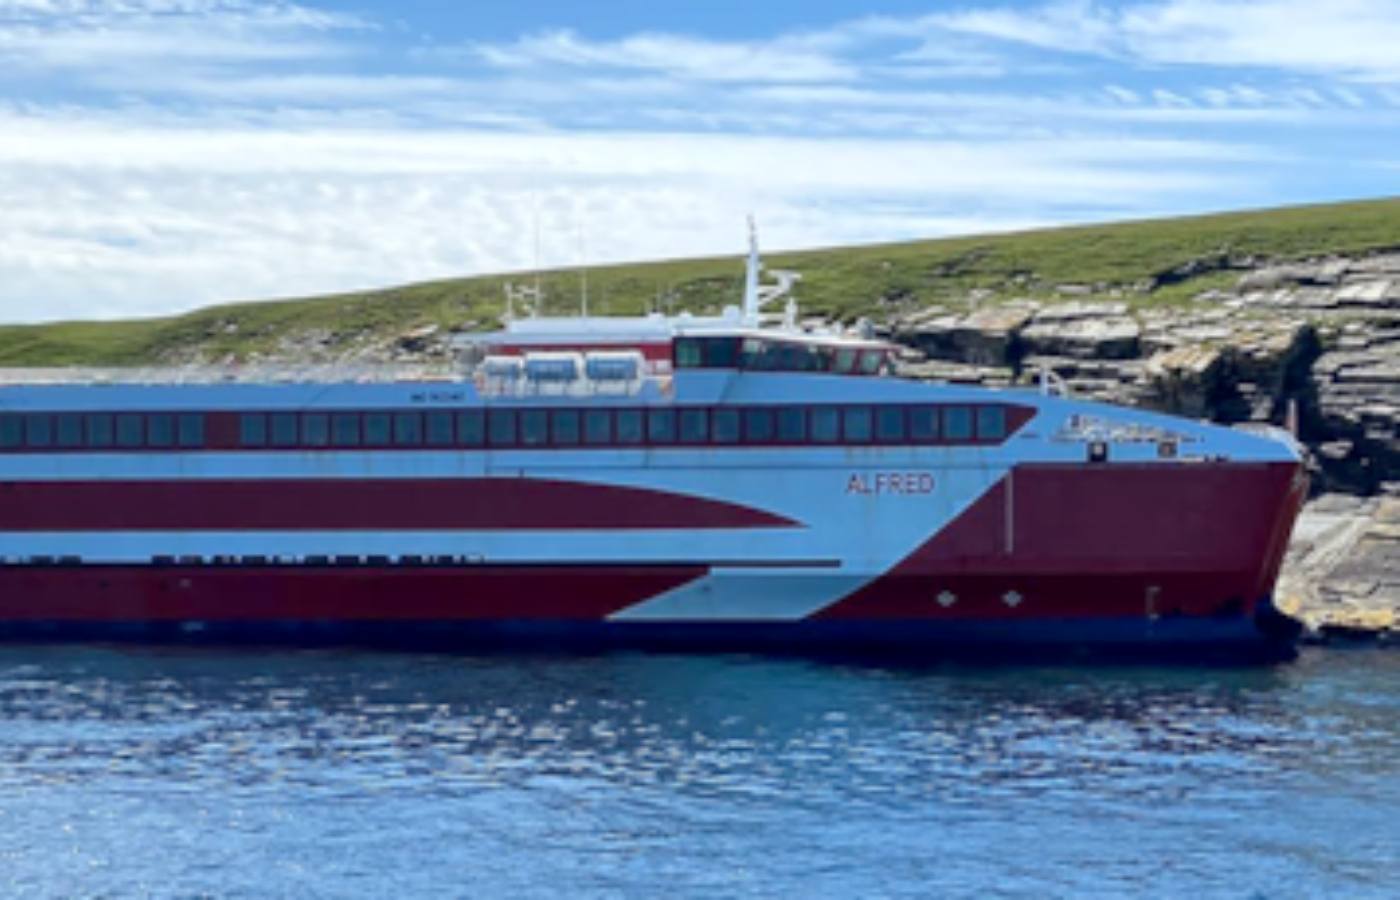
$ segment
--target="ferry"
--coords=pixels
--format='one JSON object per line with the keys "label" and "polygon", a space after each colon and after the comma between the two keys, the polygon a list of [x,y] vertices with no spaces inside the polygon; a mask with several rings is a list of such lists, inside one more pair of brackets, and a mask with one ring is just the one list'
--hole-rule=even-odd
{"label": "ferry", "polygon": [[[12,372],[0,376],[0,639],[415,645],[442,649],[617,648],[899,654],[928,659],[1105,655],[1122,658],[1275,659],[1290,654],[1297,627],[1276,611],[1270,598],[1306,484],[1298,444],[1283,430],[1246,431],[1071,398],[1047,376],[1038,387],[998,390],[911,381],[892,374],[896,347],[868,333],[799,327],[789,272],[766,285],[752,238],[741,304],[714,316],[510,318],[502,331],[471,338],[455,375],[434,379],[303,372],[285,377],[214,372]],[[786,297],[780,323],[766,308]]]}

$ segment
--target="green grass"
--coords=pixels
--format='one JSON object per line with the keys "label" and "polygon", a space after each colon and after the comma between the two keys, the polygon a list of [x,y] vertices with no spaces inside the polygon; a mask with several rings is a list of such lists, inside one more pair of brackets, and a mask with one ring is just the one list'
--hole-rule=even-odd
{"label": "green grass", "polygon": [[[1056,285],[1077,284],[1124,290],[1135,307],[1184,303],[1205,288],[1227,286],[1235,276],[1209,269],[1185,281],[1157,286],[1155,279],[1193,261],[1254,258],[1284,259],[1400,248],[1400,197],[1378,200],[878,245],[779,253],[765,258],[768,267],[797,269],[803,276],[798,291],[804,314],[820,314],[848,321],[864,315],[880,320],[935,304],[958,307],[973,289],[987,289],[1002,299],[1020,296],[1054,298]],[[196,351],[207,360],[240,359],[273,351],[285,336],[315,331],[329,333],[333,347],[386,339],[417,326],[435,323],[447,328],[493,328],[503,306],[502,276],[438,281],[354,294],[218,306],[171,318],[102,323],[85,322],[0,327],[0,365],[145,365]],[[743,259],[734,257],[644,263],[595,268],[588,273],[592,311],[613,314],[639,313],[661,293],[673,292],[677,310],[712,311],[740,300]],[[570,313],[577,309],[578,273],[558,270],[540,276],[550,302],[545,312]]]}

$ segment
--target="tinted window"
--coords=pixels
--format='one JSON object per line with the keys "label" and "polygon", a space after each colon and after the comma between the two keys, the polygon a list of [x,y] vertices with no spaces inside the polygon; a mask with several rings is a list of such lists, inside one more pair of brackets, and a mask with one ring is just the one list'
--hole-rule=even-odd
{"label": "tinted window", "polygon": [[200,414],[181,414],[177,420],[178,443],[182,447],[191,448],[205,446],[204,416]]}
{"label": "tinted window", "polygon": [[607,410],[589,410],[584,413],[585,441],[589,444],[608,444],[611,439],[611,412]]}
{"label": "tinted window", "polygon": [[861,371],[865,374],[874,374],[879,371],[884,361],[884,353],[880,351],[863,351],[861,358]]}
{"label": "tinted window", "polygon": [[735,443],[739,440],[740,418],[739,411],[732,409],[715,409],[713,417],[713,439],[715,443]]}
{"label": "tinted window", "polygon": [[[263,446],[267,444],[267,426],[266,417],[261,414],[243,414],[240,419],[240,442],[244,447]],[[119,433],[119,440],[126,447],[125,441],[120,437],[122,426],[119,419],[118,429]]]}
{"label": "tinted window", "polygon": [[127,448],[141,447],[144,442],[144,422],[142,416],[135,414],[122,414],[117,416],[116,422],[117,442],[120,447]]}
{"label": "tinted window", "polygon": [[443,411],[433,411],[426,414],[426,439],[428,444],[432,446],[448,446],[454,442],[453,425],[453,417],[451,412]]}
{"label": "tinted window", "polygon": [[0,447],[13,449],[21,446],[23,439],[23,422],[19,416],[12,415],[0,416]]}
{"label": "tinted window", "polygon": [[484,443],[485,433],[485,417],[483,412],[478,410],[459,412],[457,419],[458,439],[462,444],[470,446],[479,446]]}
{"label": "tinted window", "polygon": [[971,411],[968,407],[958,406],[952,406],[944,409],[943,414],[944,433],[946,438],[953,441],[971,440],[972,435],[972,418]]}
{"label": "tinted window", "polygon": [[778,439],[785,442],[801,442],[806,440],[806,421],[805,410],[797,407],[787,407],[779,410],[777,414],[777,431]]}
{"label": "tinted window", "polygon": [[769,409],[750,409],[745,411],[744,427],[746,440],[752,442],[768,442],[773,440],[775,427],[773,411]]}
{"label": "tinted window", "polygon": [[357,446],[361,443],[359,414],[354,413],[338,413],[333,415],[331,422],[333,443],[338,446]]}
{"label": "tinted window", "polygon": [[112,446],[114,438],[114,420],[110,414],[91,414],[86,417],[86,430],[87,446],[97,448],[103,448]]}
{"label": "tinted window", "polygon": [[283,447],[292,447],[298,443],[299,423],[296,413],[277,413],[270,416],[270,438],[272,446]]}
{"label": "tinted window", "polygon": [[554,443],[568,445],[580,443],[580,422],[578,410],[557,410],[552,413],[552,434]]}
{"label": "tinted window", "polygon": [[675,359],[677,368],[695,368],[700,366],[702,358],[699,342],[695,339],[678,339],[675,344]]}
{"label": "tinted window", "polygon": [[829,407],[820,407],[812,410],[811,419],[811,434],[813,442],[822,443],[834,443],[839,439],[840,431],[840,423],[839,410]]}
{"label": "tinted window", "polygon": [[708,437],[708,420],[707,411],[703,409],[688,409],[680,411],[679,422],[679,437],[682,442],[692,443],[705,442]]}
{"label": "tinted window", "polygon": [[835,359],[834,371],[841,373],[849,373],[854,370],[858,354],[854,349],[842,348],[837,351]]}
{"label": "tinted window", "polygon": [[905,436],[904,410],[900,407],[894,406],[885,406],[877,409],[876,416],[876,436],[879,441],[886,442],[898,442],[904,440]]}
{"label": "tinted window", "polygon": [[920,406],[909,409],[909,427],[910,437],[916,441],[936,441],[939,435],[939,424],[937,408]]}
{"label": "tinted window", "polygon": [[984,406],[978,408],[977,417],[977,432],[979,440],[1000,441],[1006,436],[1005,408],[998,406]]}
{"label": "tinted window", "polygon": [[638,410],[621,410],[616,413],[616,439],[619,444],[640,444],[643,439],[642,412]]}
{"label": "tinted window", "polygon": [[647,436],[649,441],[653,443],[673,443],[676,439],[676,413],[671,410],[650,410],[647,414]]}
{"label": "tinted window", "polygon": [[867,407],[851,407],[844,410],[844,437],[847,442],[861,443],[870,441],[872,436],[872,416],[871,409]]}
{"label": "tinted window", "polygon": [[56,442],[59,447],[72,448],[82,446],[83,440],[82,417],[73,414],[59,415],[56,420]]}
{"label": "tinted window", "polygon": [[387,413],[365,413],[363,425],[363,436],[365,444],[377,446],[388,445],[391,441],[391,416]]}
{"label": "tinted window", "polygon": [[548,442],[548,413],[543,410],[527,410],[520,413],[520,435],[521,443],[528,446],[542,446]]}
{"label": "tinted window", "polygon": [[147,436],[150,446],[163,448],[173,446],[175,438],[173,417],[168,414],[154,414],[148,417],[147,428]]}
{"label": "tinted window", "polygon": [[51,446],[53,442],[53,423],[51,417],[44,415],[31,415],[26,418],[26,443],[27,447],[44,448]]}
{"label": "tinted window", "polygon": [[330,418],[324,414],[309,414],[302,418],[302,440],[305,445],[315,447],[320,447],[328,445],[330,441]]}
{"label": "tinted window", "polygon": [[492,410],[489,415],[489,430],[490,444],[498,446],[503,446],[515,444],[516,416],[514,410]]}
{"label": "tinted window", "polygon": [[708,368],[731,368],[737,366],[739,357],[739,340],[734,338],[708,338],[702,340],[703,365]]}
{"label": "tinted window", "polygon": [[423,443],[423,424],[421,414],[414,412],[401,412],[394,415],[394,443],[401,446],[417,446]]}

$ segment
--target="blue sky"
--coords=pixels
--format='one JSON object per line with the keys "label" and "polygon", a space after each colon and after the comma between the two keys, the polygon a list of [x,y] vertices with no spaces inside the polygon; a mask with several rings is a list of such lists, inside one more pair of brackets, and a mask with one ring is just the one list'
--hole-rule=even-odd
{"label": "blue sky", "polygon": [[746,213],[756,214],[766,246],[791,248],[1400,193],[1400,0],[1000,0],[722,3],[373,2],[341,4],[263,0],[0,0],[0,321],[160,314],[213,302],[344,290],[468,273],[740,251]]}

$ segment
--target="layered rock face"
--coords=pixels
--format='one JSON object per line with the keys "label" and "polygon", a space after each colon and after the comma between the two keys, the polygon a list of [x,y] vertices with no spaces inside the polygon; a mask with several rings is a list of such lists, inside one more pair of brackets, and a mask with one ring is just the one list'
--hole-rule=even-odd
{"label": "layered rock face", "polygon": [[1246,270],[1231,289],[1206,291],[1186,303],[1165,308],[1126,299],[1020,300],[985,305],[961,315],[935,311],[892,323],[891,335],[911,349],[904,362],[904,374],[992,386],[1033,382],[1044,367],[1063,377],[1075,395],[1230,423],[1248,421],[1283,424],[1291,402],[1300,412],[1301,436],[1315,452],[1315,475],[1326,488],[1369,494],[1400,478],[1400,252],[1355,259],[1329,259]]}

